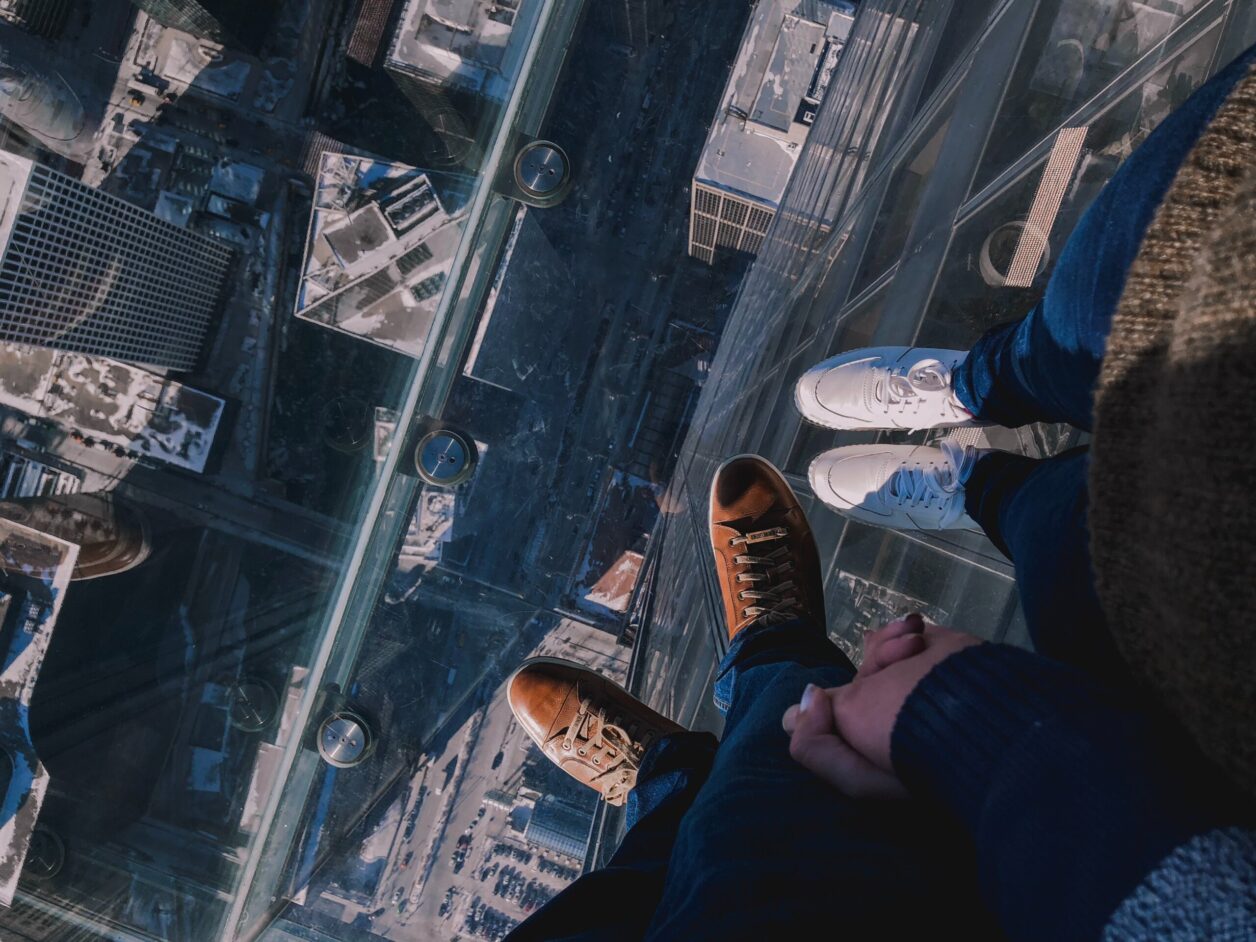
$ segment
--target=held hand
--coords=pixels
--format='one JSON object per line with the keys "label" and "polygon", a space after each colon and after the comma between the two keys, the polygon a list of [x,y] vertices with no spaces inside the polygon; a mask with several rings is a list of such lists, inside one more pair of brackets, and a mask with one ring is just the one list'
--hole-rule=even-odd
{"label": "held hand", "polygon": [[851,684],[825,690],[809,685],[800,705],[786,711],[782,723],[791,736],[790,752],[794,759],[849,796],[860,798],[900,798],[906,794],[894,773],[890,757],[890,742],[894,723],[908,695],[934,666],[955,652],[980,640],[945,627],[926,625],[920,615],[910,615],[866,636],[864,662]]}

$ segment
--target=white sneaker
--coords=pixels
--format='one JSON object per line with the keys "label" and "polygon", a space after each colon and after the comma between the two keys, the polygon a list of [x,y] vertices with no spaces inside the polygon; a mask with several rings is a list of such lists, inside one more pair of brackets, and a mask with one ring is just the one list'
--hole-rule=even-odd
{"label": "white sneaker", "polygon": [[964,483],[976,461],[987,451],[944,441],[936,445],[862,445],[841,447],[822,453],[810,464],[809,477],[813,493],[830,507],[858,521],[872,525],[911,530],[981,529],[965,512]]}
{"label": "white sneaker", "polygon": [[804,418],[814,424],[837,430],[944,428],[983,425],[955,397],[951,381],[954,370],[968,357],[966,351],[916,347],[881,347],[857,349],[828,359],[807,370],[796,383],[795,404]]}

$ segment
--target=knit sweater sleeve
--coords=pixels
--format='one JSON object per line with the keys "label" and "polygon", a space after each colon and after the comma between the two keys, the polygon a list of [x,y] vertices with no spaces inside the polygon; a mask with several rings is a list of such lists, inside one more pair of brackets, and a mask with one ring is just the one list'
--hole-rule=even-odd
{"label": "knit sweater sleeve", "polygon": [[1155,938],[1138,931],[1152,910],[1169,924],[1189,925],[1223,909],[1246,921],[1241,938],[1256,937],[1248,886],[1233,880],[1234,866],[1198,870],[1196,880],[1172,879],[1174,860],[1188,848],[1211,859],[1210,831],[1245,820],[1243,805],[1212,773],[1192,745],[1158,712],[1099,685],[1082,671],[1009,646],[985,644],[962,650],[936,666],[909,696],[896,721],[892,742],[893,765],[910,791],[953,811],[975,840],[982,893],[1011,939],[1018,940],[1087,940]]}
{"label": "knit sweater sleeve", "polygon": [[1120,905],[1106,925],[1103,942],[1194,942],[1205,939],[1214,942],[1247,942],[1256,937],[1256,831],[1239,828],[1211,830],[1174,849]]}

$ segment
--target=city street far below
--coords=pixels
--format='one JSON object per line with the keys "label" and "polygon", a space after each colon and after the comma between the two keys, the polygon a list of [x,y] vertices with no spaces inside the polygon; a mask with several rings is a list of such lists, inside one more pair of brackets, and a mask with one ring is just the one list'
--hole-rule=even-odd
{"label": "city street far below", "polygon": [[[518,661],[537,652],[577,659],[626,682],[634,658],[639,585],[673,466],[747,258],[705,264],[686,256],[690,186],[750,11],[710,24],[700,6],[425,0],[293,0],[257,5],[202,2],[17,3],[0,6],[0,105],[3,265],[0,288],[1,521],[14,528],[4,566],[6,645],[37,629],[39,655],[13,677],[30,722],[0,730],[14,772],[5,779],[10,816],[0,831],[0,927],[40,940],[102,930],[126,939],[246,938],[260,933],[496,938],[576,877],[594,840],[595,804],[552,773],[512,720],[502,686]],[[819,56],[777,66],[810,74]]]}
{"label": "city street far below", "polygon": [[[875,439],[802,424],[793,404],[794,381],[815,361],[869,343],[960,345],[1036,304],[1065,237],[1107,179],[1162,118],[1255,37],[1239,0],[728,0],[577,0],[0,0],[0,809],[0,938],[36,942],[497,940],[616,850],[625,816],[550,762],[512,713],[506,691],[518,665],[536,655],[578,662],[623,685],[679,724],[719,732],[710,685],[727,641],[705,531],[710,475],[730,455],[755,451],[775,461],[812,515],[835,642],[853,654],[863,633],[905,610],[983,627],[989,637],[1027,644],[1010,565],[980,534],[895,534],[824,512],[806,479],[809,459],[827,447]],[[1042,456],[1076,443],[1075,432],[1039,426],[949,431],[949,440]]]}

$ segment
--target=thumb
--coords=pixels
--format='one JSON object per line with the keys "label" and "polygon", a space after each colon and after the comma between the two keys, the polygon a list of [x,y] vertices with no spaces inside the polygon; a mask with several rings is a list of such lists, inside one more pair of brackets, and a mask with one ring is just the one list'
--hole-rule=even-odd
{"label": "thumb", "polygon": [[906,792],[894,776],[875,766],[852,748],[837,732],[834,721],[832,700],[827,690],[808,684],[794,718],[789,752],[792,758],[826,782],[852,798],[905,798]]}

